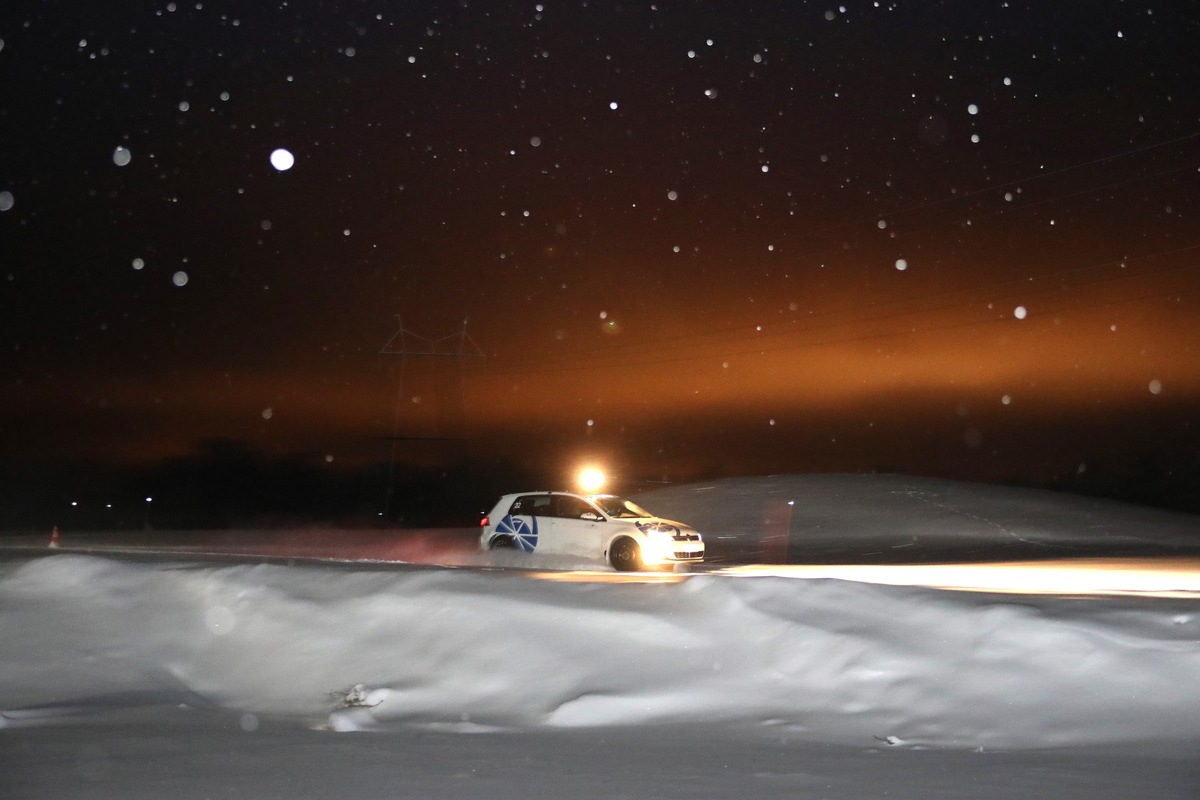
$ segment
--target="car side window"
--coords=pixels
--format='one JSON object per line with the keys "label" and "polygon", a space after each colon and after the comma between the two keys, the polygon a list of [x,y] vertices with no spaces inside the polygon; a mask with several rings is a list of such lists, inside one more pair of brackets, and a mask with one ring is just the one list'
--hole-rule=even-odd
{"label": "car side window", "polygon": [[558,496],[555,511],[555,516],[572,519],[600,519],[600,516],[592,506],[585,501],[579,498],[564,496]]}
{"label": "car side window", "polygon": [[539,516],[550,516],[552,497],[547,495],[531,495],[517,498],[510,507],[509,514],[514,515]]}

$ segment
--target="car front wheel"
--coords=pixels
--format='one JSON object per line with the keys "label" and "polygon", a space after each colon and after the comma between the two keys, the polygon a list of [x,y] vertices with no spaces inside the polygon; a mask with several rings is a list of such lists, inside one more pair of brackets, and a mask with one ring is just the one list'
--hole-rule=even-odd
{"label": "car front wheel", "polygon": [[611,545],[609,553],[609,561],[617,571],[636,571],[642,567],[642,560],[640,546],[636,541],[628,537],[623,537],[618,539]]}

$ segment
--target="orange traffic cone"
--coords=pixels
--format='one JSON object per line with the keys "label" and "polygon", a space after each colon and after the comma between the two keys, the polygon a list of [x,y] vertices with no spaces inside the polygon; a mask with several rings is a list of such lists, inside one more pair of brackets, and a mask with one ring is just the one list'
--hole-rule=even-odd
{"label": "orange traffic cone", "polygon": [[60,546],[61,540],[59,529],[54,525],[52,532],[50,541],[48,546],[51,548],[57,548]]}

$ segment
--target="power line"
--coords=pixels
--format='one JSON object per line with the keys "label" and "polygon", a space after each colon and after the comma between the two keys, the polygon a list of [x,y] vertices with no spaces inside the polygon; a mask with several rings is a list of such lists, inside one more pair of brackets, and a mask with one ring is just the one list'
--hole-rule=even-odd
{"label": "power line", "polygon": [[[1107,269],[1137,260],[1145,260],[1200,250],[1200,243],[1178,248],[1061,270],[1030,278],[1009,279],[979,286],[970,286],[918,297],[867,304],[861,307],[818,312],[803,320],[793,320],[788,330],[759,330],[730,338],[728,334],[746,330],[749,326],[745,324],[701,332],[665,337],[645,342],[615,343],[602,349],[562,354],[527,362],[529,366],[514,364],[506,368],[488,370],[508,374],[525,374],[592,369],[608,366],[629,366],[702,359],[719,356],[706,354],[672,357],[671,352],[706,347],[725,347],[721,352],[733,355],[787,348],[791,345],[759,345],[748,351],[728,351],[728,347],[754,339],[776,339],[833,330],[854,324],[866,326],[917,314],[926,315],[948,310],[965,309],[961,302],[905,308],[924,301],[1001,291],[1000,297],[1010,296],[1014,287],[1023,284],[1022,298],[1053,292],[1092,288],[1122,281],[1157,277],[1197,268],[1192,263],[1156,269],[1122,273],[1106,278],[1072,286],[1031,286],[1032,282]],[[822,318],[857,314],[897,306],[901,307],[892,313],[807,324]],[[908,335],[907,330],[882,335]],[[655,359],[654,353],[663,354]]]}
{"label": "power line", "polygon": [[[768,349],[758,348],[648,359],[637,361],[622,361],[619,366],[627,368],[721,359],[727,359],[731,357],[775,354],[788,351],[840,345],[880,339],[919,335],[963,328],[1007,322],[1012,318],[1006,314],[998,312],[988,318],[967,320],[900,331],[887,331],[815,341],[795,342]],[[1150,293],[1138,296],[1047,310],[1047,314],[1067,314],[1102,307],[1116,306],[1163,299],[1163,293]],[[582,365],[567,365],[537,369],[498,371],[502,374],[548,374],[598,369],[595,364]]]}
{"label": "power line", "polygon": [[1024,178],[1011,180],[1004,183],[909,207],[878,215],[880,217],[896,216],[916,210],[922,210],[1010,188],[1028,184],[1047,178],[1085,168],[1175,144],[1200,138],[1200,131],[1170,139],[1107,155],[1087,161],[1081,162],[1045,172],[1039,172]]}

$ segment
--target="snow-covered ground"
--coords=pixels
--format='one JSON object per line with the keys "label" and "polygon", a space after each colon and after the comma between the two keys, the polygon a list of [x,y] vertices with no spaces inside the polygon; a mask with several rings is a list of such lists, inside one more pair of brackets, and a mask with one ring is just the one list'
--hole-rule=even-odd
{"label": "snow-covered ground", "polygon": [[856,555],[922,546],[922,555],[1017,552],[1033,547],[1096,557],[1119,554],[1128,572],[1131,551],[1194,554],[1200,519],[1041,493],[890,477],[757,478],[667,489],[641,497],[650,508],[706,529],[720,559],[754,552],[776,567],[619,577],[595,565],[567,572],[539,562],[498,567],[476,553],[440,551],[444,567],[342,563],[302,565],[133,560],[69,552],[12,556],[0,573],[0,797],[524,797],[549,793],[579,797],[1044,797],[1200,796],[1200,594],[1195,561],[1177,560],[1165,575],[1176,596],[1100,596],[1078,583],[1065,595],[942,591],[901,579],[844,580],[777,566],[810,548]]}

